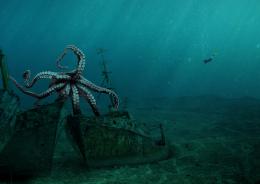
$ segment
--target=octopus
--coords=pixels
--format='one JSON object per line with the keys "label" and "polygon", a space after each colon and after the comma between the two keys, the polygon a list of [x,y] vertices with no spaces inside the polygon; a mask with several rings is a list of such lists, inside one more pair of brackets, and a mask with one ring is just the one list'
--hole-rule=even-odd
{"label": "octopus", "polygon": [[[14,83],[19,90],[25,94],[40,100],[50,96],[54,93],[56,93],[61,97],[66,99],[69,98],[71,99],[73,112],[75,114],[81,114],[80,105],[80,97],[84,98],[89,104],[93,112],[96,116],[100,116],[100,113],[97,107],[96,101],[91,91],[102,93],[110,95],[112,102],[112,107],[117,111],[119,104],[119,100],[118,96],[115,92],[111,90],[97,85],[83,77],[83,72],[85,68],[85,56],[83,52],[78,48],[74,45],[68,45],[57,60],[56,64],[59,69],[66,69],[69,67],[61,65],[61,62],[66,54],[71,51],[76,55],[77,61],[77,65],[75,69],[67,72],[61,72],[43,71],[36,74],[33,79],[30,79],[31,73],[29,69],[25,71],[22,76],[24,80],[24,85],[19,84],[14,77],[10,76],[9,77]],[[36,93],[29,90],[26,88],[32,88],[40,79],[49,79],[50,83],[48,89],[40,93]]]}

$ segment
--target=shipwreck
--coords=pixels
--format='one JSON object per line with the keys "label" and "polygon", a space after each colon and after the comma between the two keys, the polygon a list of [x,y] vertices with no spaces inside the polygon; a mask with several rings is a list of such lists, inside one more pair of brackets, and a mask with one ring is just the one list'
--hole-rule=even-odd
{"label": "shipwreck", "polygon": [[[164,135],[162,125],[159,130],[162,137],[154,139],[145,125],[132,118],[127,110],[118,110],[119,99],[117,94],[110,88],[105,88],[97,85],[84,78],[82,74],[85,66],[85,57],[83,52],[74,45],[68,45],[57,61],[57,66],[61,69],[67,68],[61,65],[62,60],[68,51],[72,51],[76,56],[77,60],[77,68],[67,72],[59,72],[45,71],[38,73],[33,79],[29,79],[31,74],[29,70],[25,71],[23,75],[25,84],[20,86],[16,79],[8,74],[4,61],[4,56],[1,51],[0,65],[3,82],[3,89],[0,90],[0,165],[0,175],[8,177],[24,175],[28,176],[43,175],[50,173],[53,166],[53,157],[57,140],[57,135],[58,127],[62,127],[66,133],[68,139],[75,151],[81,158],[80,162],[84,163],[87,168],[92,168],[116,166],[148,163],[163,160],[169,158],[171,152]],[[57,92],[58,96],[57,101],[44,105],[38,105],[31,109],[23,111],[20,108],[19,98],[9,87],[9,79],[14,82],[18,89],[27,95],[31,96],[39,101]],[[111,105],[108,113],[102,114],[97,107],[96,100],[90,91],[109,95],[111,101]],[[47,90],[41,93],[36,93],[29,90],[39,79],[46,79],[51,81]],[[80,99],[84,99],[91,107],[93,115],[86,115],[80,110]],[[66,110],[66,103],[69,99],[72,104],[72,114]],[[107,73],[103,72],[108,82]]]}

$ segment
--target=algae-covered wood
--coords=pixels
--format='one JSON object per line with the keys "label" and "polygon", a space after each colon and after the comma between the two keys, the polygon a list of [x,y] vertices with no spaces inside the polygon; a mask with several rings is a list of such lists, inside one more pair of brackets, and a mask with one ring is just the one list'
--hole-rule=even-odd
{"label": "algae-covered wood", "polygon": [[[118,165],[138,164],[162,160],[168,158],[170,153],[167,145],[157,145],[155,141],[149,137],[145,130],[141,130],[137,122],[131,120],[127,113],[113,113],[115,114],[110,114],[96,118],[97,117],[75,116],[69,116],[67,120],[67,131],[74,144],[78,144],[79,150],[86,159],[88,166],[93,167],[113,166]],[[71,128],[76,124],[80,124],[80,134],[82,135],[82,139],[76,138],[71,133]]]}
{"label": "algae-covered wood", "polygon": [[6,64],[4,60],[5,59],[5,55],[3,53],[1,49],[0,50],[0,73],[1,71],[3,89],[7,90],[8,88],[8,73]]}
{"label": "algae-covered wood", "polygon": [[13,127],[16,117],[17,112],[19,111],[19,99],[16,95],[9,91],[5,90],[0,90],[0,153],[6,144],[11,136]]}
{"label": "algae-covered wood", "polygon": [[18,115],[12,136],[0,154],[0,175],[10,175],[11,172],[14,175],[28,175],[43,174],[51,170],[52,159],[55,143],[56,136],[57,126],[60,120],[63,119],[63,102],[55,103],[54,104],[46,105],[23,112]]}

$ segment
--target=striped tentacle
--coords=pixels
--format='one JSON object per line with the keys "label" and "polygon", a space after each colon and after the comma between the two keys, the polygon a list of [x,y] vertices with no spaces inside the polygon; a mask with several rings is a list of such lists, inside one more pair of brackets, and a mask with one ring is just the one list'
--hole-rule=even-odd
{"label": "striped tentacle", "polygon": [[59,92],[59,96],[62,97],[70,97],[71,93],[71,88],[70,84],[66,84],[66,86]]}
{"label": "striped tentacle", "polygon": [[70,94],[71,88],[70,84],[67,84],[64,90],[64,94],[65,96],[69,96]]}
{"label": "striped tentacle", "polygon": [[49,88],[45,91],[39,94],[38,97],[40,99],[50,96],[52,93],[56,91],[57,92],[61,91],[65,86],[65,84],[63,83],[59,83],[57,84],[56,84]]}
{"label": "striped tentacle", "polygon": [[91,93],[85,86],[78,84],[77,85],[77,86],[80,92],[80,95],[84,97],[90,105],[94,114],[97,116],[100,116],[100,114],[97,107],[95,98],[94,97]]}
{"label": "striped tentacle", "polygon": [[66,66],[62,66],[60,63],[63,59],[67,53],[68,49],[66,47],[63,52],[61,54],[56,61],[56,64],[59,69],[68,69],[68,67]]}
{"label": "striped tentacle", "polygon": [[72,102],[73,110],[74,114],[78,114],[80,113],[79,98],[79,92],[76,86],[74,85],[71,86],[72,94]]}
{"label": "striped tentacle", "polygon": [[43,79],[51,79],[59,76],[58,75],[56,72],[46,71],[45,71],[38,73],[30,82],[30,70],[28,70],[23,73],[24,83],[26,85],[23,85],[27,88],[31,88],[38,80]]}
{"label": "striped tentacle", "polygon": [[12,80],[19,90],[25,94],[33,97],[38,99],[42,99],[46,97],[51,95],[54,91],[58,91],[62,89],[62,88],[66,85],[62,83],[51,86],[49,89],[39,94],[34,92],[29,91],[27,90],[21,85],[11,76],[9,76],[10,80]]}
{"label": "striped tentacle", "polygon": [[63,59],[67,53],[69,51],[67,50],[72,50],[73,52],[77,57],[77,68],[74,70],[72,72],[79,76],[80,75],[82,74],[85,67],[85,56],[84,54],[80,49],[73,45],[68,45],[64,50],[60,57],[57,59],[56,63],[58,68],[62,69],[66,69],[68,68],[67,66],[63,66],[60,64]]}
{"label": "striped tentacle", "polygon": [[111,96],[113,100],[113,107],[116,109],[118,109],[119,103],[119,99],[117,94],[113,91],[109,89],[101,87],[96,85],[90,81],[86,79],[82,76],[81,75],[81,79],[78,80],[78,83],[96,92],[103,93],[107,94]]}

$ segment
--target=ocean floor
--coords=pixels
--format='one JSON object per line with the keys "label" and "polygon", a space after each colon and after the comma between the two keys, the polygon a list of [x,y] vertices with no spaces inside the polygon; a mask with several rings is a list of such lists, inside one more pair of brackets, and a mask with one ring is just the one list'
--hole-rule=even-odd
{"label": "ocean floor", "polygon": [[[224,183],[228,184],[245,183],[260,184],[260,100],[248,97],[235,99],[227,99],[215,96],[198,96],[200,97],[162,98],[158,98],[144,99],[129,103],[129,111],[134,118],[146,123],[154,132],[154,136],[159,135],[156,128],[161,123],[164,128],[166,137],[173,150],[173,154],[172,158],[156,163],[134,166],[127,166],[111,168],[85,170],[85,169],[77,167],[74,160],[62,164],[58,161],[54,159],[54,167],[50,176],[35,178],[25,183],[36,184],[57,183],[64,184],[80,183],[89,184],[172,184],[176,183],[185,184],[217,184]],[[74,154],[72,150],[67,150],[70,155]],[[59,150],[54,154],[61,154]],[[66,156],[66,150],[62,153]]]}

